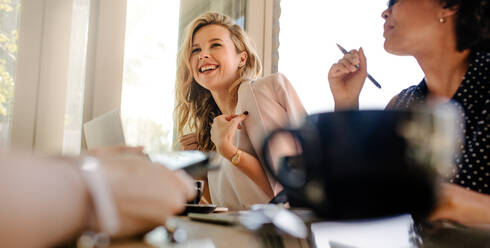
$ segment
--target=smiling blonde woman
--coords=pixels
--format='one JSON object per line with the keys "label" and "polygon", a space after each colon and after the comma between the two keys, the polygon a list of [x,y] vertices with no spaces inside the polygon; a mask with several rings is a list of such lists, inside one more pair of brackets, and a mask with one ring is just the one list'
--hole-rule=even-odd
{"label": "smiling blonde woman", "polygon": [[175,112],[181,147],[186,150],[193,149],[204,151],[216,151],[220,156],[222,165],[220,171],[207,173],[211,201],[215,204],[233,209],[243,209],[257,203],[267,203],[280,189],[279,185],[270,179],[260,162],[261,158],[259,144],[267,131],[294,123],[298,123],[306,112],[291,84],[282,74],[276,74],[256,80],[261,72],[261,63],[247,34],[227,16],[213,12],[203,14],[190,23],[178,56],[176,96],[177,102]]}

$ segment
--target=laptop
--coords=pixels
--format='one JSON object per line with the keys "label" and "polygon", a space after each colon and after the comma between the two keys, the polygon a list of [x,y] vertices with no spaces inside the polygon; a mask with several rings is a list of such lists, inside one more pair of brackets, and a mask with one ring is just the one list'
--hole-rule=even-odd
{"label": "laptop", "polygon": [[122,122],[120,113],[120,109],[118,108],[103,114],[87,122],[83,125],[84,131],[87,147],[89,150],[91,149],[104,147],[119,146],[126,144]]}
{"label": "laptop", "polygon": [[[124,133],[123,125],[120,112],[120,109],[115,109],[97,117],[92,120],[87,122],[83,125],[86,142],[88,150],[97,148],[117,146],[123,146],[127,145]],[[208,163],[209,160],[216,158],[211,154],[209,154],[198,151],[173,151],[169,152],[151,152],[147,154],[152,162],[162,164],[172,170],[184,169],[188,173],[193,176],[198,177],[204,176],[207,172],[209,170],[217,169],[219,166],[214,163]]]}

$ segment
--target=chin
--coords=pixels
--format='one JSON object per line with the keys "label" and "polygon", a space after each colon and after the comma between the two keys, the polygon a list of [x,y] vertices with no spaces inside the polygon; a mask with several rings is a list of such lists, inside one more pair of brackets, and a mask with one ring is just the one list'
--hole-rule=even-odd
{"label": "chin", "polygon": [[410,55],[402,50],[404,49],[401,49],[396,46],[391,42],[390,42],[387,40],[385,40],[384,44],[384,48],[388,53],[401,56],[405,56]]}
{"label": "chin", "polygon": [[394,52],[390,43],[386,40],[385,39],[384,46],[385,51],[389,52],[387,53],[392,53]]}

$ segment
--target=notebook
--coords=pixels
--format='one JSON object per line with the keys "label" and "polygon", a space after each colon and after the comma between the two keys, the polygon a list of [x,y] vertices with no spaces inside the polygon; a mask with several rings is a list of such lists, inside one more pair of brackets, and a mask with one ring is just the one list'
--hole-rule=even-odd
{"label": "notebook", "polygon": [[120,109],[115,109],[97,117],[92,120],[85,123],[83,127],[87,146],[88,149],[92,149],[96,148],[105,147],[125,145],[126,144],[122,122],[120,113]]}

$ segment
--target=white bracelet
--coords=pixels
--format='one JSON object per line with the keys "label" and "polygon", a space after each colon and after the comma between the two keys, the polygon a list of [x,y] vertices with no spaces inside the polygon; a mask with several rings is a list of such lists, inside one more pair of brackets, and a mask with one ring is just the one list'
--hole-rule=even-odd
{"label": "white bracelet", "polygon": [[113,235],[119,231],[120,223],[118,212],[111,193],[100,168],[99,161],[93,157],[84,157],[81,162],[80,168],[82,175],[92,199],[92,201],[101,231]]}

